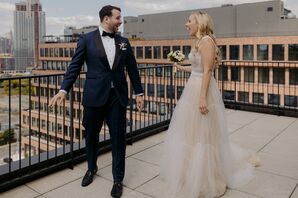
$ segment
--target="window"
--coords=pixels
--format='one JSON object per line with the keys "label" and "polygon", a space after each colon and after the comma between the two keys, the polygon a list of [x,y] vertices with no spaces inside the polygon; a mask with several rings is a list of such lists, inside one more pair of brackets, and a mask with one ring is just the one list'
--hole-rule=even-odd
{"label": "window", "polygon": [[239,60],[239,45],[230,45],[230,60]]}
{"label": "window", "polygon": [[191,50],[191,46],[183,46],[183,54],[185,55],[185,59],[188,59],[188,56]]}
{"label": "window", "polygon": [[48,57],[49,55],[49,49],[47,48],[45,48],[45,57]]}
{"label": "window", "polygon": [[157,96],[160,97],[164,97],[165,96],[164,91],[164,85],[162,84],[157,84]]}
{"label": "window", "polygon": [[247,82],[254,82],[254,68],[252,67],[244,67],[244,81]]}
{"label": "window", "polygon": [[268,104],[275,105],[279,105],[280,103],[280,99],[279,95],[275,94],[268,94]]}
{"label": "window", "polygon": [[274,60],[279,61],[279,60],[283,61],[284,59],[284,45],[280,44],[281,45],[275,44],[273,45],[272,46],[272,60]]}
{"label": "window", "polygon": [[269,83],[269,68],[267,67],[259,67],[258,70],[258,82],[261,83]]}
{"label": "window", "polygon": [[241,68],[239,67],[233,66],[235,67],[231,67],[231,80],[234,81],[241,81],[240,76],[242,75],[240,74]]}
{"label": "window", "polygon": [[227,81],[228,79],[228,70],[227,66],[222,66],[218,68],[218,79],[222,81]]}
{"label": "window", "polygon": [[178,100],[181,96],[184,88],[184,86],[177,86],[177,98]]}
{"label": "window", "polygon": [[222,60],[226,60],[226,45],[221,45],[219,46],[221,57]]}
{"label": "window", "polygon": [[173,46],[172,49],[173,47],[173,51],[180,50],[181,50],[181,47],[179,46]]}
{"label": "window", "polygon": [[254,58],[254,46],[252,45],[243,45],[243,60],[253,60]]}
{"label": "window", "polygon": [[174,99],[175,98],[174,87],[175,86],[169,85],[165,86],[167,87],[167,98],[170,98],[168,99],[173,98]]}
{"label": "window", "polygon": [[59,57],[63,57],[63,48],[59,48]]}
{"label": "window", "polygon": [[75,52],[74,48],[70,48],[70,57],[74,57],[73,56]]}
{"label": "window", "polygon": [[245,92],[239,91],[238,94],[238,101],[243,102],[249,102],[249,92]]}
{"label": "window", "polygon": [[43,57],[44,57],[45,53],[45,48],[40,48],[40,56]]}
{"label": "window", "polygon": [[70,57],[70,55],[69,48],[64,48],[64,56],[66,57]]}
{"label": "window", "polygon": [[147,88],[148,92],[147,95],[150,96],[154,96],[154,84],[147,84]]}
{"label": "window", "polygon": [[289,71],[290,77],[289,81],[290,85],[298,85],[298,68],[290,68]]}
{"label": "window", "polygon": [[235,100],[235,91],[230,91],[224,90],[223,94],[224,92],[224,99],[227,100]]}
{"label": "window", "polygon": [[273,83],[276,84],[285,84],[285,69],[283,68],[273,68]]}
{"label": "window", "polygon": [[289,51],[288,60],[291,61],[297,61],[298,59],[298,44],[289,44]]}
{"label": "window", "polygon": [[136,53],[137,59],[143,59],[143,47],[139,46],[135,48],[137,49],[137,55]]}
{"label": "window", "polygon": [[161,47],[159,46],[155,46],[153,47],[154,51],[153,49],[154,53],[154,59],[160,59],[161,57]]}
{"label": "window", "polygon": [[170,46],[163,46],[163,59],[167,59],[167,54],[170,53]]}
{"label": "window", "polygon": [[297,99],[298,97],[296,96],[285,95],[284,97],[285,105],[286,106],[293,107],[297,107]]}
{"label": "window", "polygon": [[258,104],[264,104],[264,94],[262,93],[253,93],[253,103]]}
{"label": "window", "polygon": [[152,57],[152,47],[150,46],[146,46],[145,49],[145,59],[151,59]]}
{"label": "window", "polygon": [[266,44],[260,44],[262,45],[257,45],[257,60],[268,60],[268,45]]}
{"label": "window", "polygon": [[272,12],[273,11],[273,7],[267,7],[267,12]]}

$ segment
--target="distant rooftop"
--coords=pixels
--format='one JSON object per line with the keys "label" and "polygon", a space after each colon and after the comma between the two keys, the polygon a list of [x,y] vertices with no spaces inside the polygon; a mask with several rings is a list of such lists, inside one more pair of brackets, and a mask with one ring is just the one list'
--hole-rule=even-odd
{"label": "distant rooftop", "polygon": [[130,38],[153,39],[180,39],[189,38],[189,37],[184,25],[190,14],[195,11],[205,11],[212,17],[215,25],[215,35],[218,37],[241,37],[264,36],[279,36],[298,35],[298,20],[295,14],[289,9],[284,8],[284,2],[280,0],[274,0],[272,1],[268,1],[253,3],[248,3],[236,5],[230,4],[224,4],[219,7],[181,11],[179,11],[151,14],[140,15],[136,17],[132,16],[124,17],[124,36]]}

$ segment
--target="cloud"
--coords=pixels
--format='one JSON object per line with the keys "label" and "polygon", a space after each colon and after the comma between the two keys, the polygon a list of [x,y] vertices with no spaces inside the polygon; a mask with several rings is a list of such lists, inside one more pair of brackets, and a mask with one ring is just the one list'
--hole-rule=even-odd
{"label": "cloud", "polygon": [[98,17],[91,16],[79,15],[79,16],[59,17],[46,17],[46,21],[47,27],[46,26],[47,32],[47,34],[63,34],[64,32],[64,27],[67,26],[75,26],[76,28],[80,28],[84,26],[95,25],[99,25],[99,21]]}
{"label": "cloud", "polygon": [[4,2],[0,3],[0,15],[1,21],[0,36],[3,36],[13,28],[13,17],[14,5],[9,3],[2,3]]}
{"label": "cloud", "polygon": [[6,3],[2,2],[2,4],[0,1],[0,10],[3,11],[14,11],[15,7],[15,5],[10,3]]}

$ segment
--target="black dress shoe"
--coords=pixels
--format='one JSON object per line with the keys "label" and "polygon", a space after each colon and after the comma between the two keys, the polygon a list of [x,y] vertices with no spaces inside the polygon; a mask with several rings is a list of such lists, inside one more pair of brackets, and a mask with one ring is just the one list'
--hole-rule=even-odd
{"label": "black dress shoe", "polygon": [[112,188],[111,192],[111,196],[114,198],[120,198],[122,194],[123,190],[123,184],[120,182],[115,182]]}
{"label": "black dress shoe", "polygon": [[93,178],[96,173],[97,173],[98,169],[96,166],[96,169],[92,171],[88,170],[87,171],[84,177],[83,178],[81,185],[82,187],[86,187],[87,186],[93,182]]}

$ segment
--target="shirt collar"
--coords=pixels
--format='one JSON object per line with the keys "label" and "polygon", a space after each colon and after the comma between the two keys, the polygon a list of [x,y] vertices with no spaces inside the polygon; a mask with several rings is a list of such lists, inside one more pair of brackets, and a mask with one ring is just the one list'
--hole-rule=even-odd
{"label": "shirt collar", "polygon": [[110,32],[106,30],[105,30],[100,23],[99,28],[100,33],[102,36],[103,31]]}

